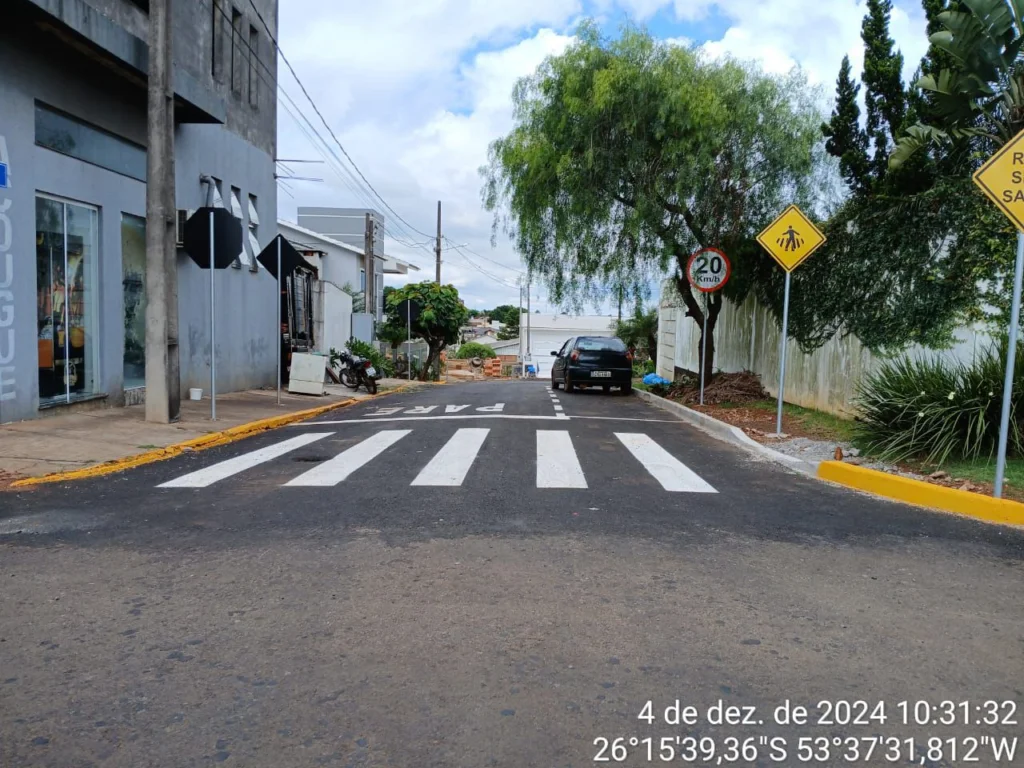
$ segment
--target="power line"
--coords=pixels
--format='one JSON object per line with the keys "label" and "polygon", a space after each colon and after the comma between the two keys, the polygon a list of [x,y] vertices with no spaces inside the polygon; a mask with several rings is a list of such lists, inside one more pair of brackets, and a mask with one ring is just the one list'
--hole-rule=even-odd
{"label": "power line", "polygon": [[267,33],[275,48],[317,115],[330,135],[361,179],[386,208],[411,230],[424,237],[432,236],[417,229],[401,216],[377,191],[362,172],[341,143],[313,100],[307,89],[298,76],[253,0],[249,0],[250,4]]}
{"label": "power line", "polygon": [[488,261],[497,266],[512,272],[518,275],[522,275],[522,272],[481,254],[471,249],[466,245],[456,244],[446,236],[442,238],[449,243],[449,247],[458,251],[465,251],[481,259]]}

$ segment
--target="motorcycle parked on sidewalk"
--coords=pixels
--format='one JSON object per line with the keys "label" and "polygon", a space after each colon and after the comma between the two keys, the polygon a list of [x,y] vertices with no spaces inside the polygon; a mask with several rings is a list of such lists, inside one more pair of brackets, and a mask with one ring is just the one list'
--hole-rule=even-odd
{"label": "motorcycle parked on sidewalk", "polygon": [[379,373],[373,365],[371,360],[362,358],[351,354],[347,350],[343,350],[338,357],[341,364],[339,377],[343,385],[355,391],[363,385],[369,394],[376,394],[378,390]]}

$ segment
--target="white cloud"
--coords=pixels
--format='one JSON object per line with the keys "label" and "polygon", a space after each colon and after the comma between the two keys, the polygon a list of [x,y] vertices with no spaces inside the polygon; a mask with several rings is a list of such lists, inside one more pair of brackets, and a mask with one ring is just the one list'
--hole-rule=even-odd
{"label": "white cloud", "polygon": [[[511,92],[517,78],[531,73],[546,56],[559,53],[571,42],[571,27],[581,14],[601,15],[613,25],[624,15],[647,22],[661,9],[681,20],[699,20],[672,41],[701,44],[709,54],[759,60],[768,71],[783,72],[798,64],[830,93],[842,56],[848,53],[858,74],[863,64],[860,28],[864,0],[519,0],[383,0],[370,6],[350,0],[290,0],[281,6],[281,45],[337,135],[378,191],[421,233],[411,235],[423,248],[388,243],[389,253],[419,264],[424,271],[388,282],[433,278],[433,244],[426,242],[435,229],[436,200],[442,200],[446,237],[510,268],[477,259],[479,267],[513,284],[521,263],[507,239],[500,237],[497,249],[490,249],[491,215],[481,208],[479,166],[486,161],[487,146],[512,127]],[[369,205],[365,195],[357,195],[326,166],[294,166],[298,175],[324,177],[325,184],[292,182],[293,199],[282,193],[279,200],[282,215],[291,218],[297,205]],[[517,302],[519,289],[495,282],[467,264],[462,256],[451,250],[444,253],[443,279],[458,286],[469,306]],[[890,26],[906,58],[906,76],[910,76],[926,46],[923,17],[918,0],[898,0]],[[319,157],[282,107],[279,117],[279,156],[305,158]],[[730,26],[717,40],[697,37],[710,24],[711,12]],[[281,83],[299,101],[301,92],[285,73]],[[302,108],[326,138],[327,134],[306,103]],[[533,298],[541,309],[550,309],[536,285]],[[393,215],[384,210],[390,229],[399,229]]]}

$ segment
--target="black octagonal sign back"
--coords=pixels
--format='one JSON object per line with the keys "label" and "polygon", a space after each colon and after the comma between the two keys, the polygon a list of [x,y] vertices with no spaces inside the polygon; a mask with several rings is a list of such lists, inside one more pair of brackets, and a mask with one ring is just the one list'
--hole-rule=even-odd
{"label": "black octagonal sign back", "polygon": [[242,251],[243,244],[242,221],[223,208],[204,207],[197,210],[185,223],[183,235],[184,249],[199,267],[205,269],[210,267],[211,238],[210,233],[210,216],[213,215],[213,225],[214,267],[221,270],[230,266]]}

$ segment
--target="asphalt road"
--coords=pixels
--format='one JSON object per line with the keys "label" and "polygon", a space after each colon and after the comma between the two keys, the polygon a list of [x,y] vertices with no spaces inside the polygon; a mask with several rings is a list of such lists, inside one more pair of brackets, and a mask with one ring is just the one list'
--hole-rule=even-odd
{"label": "asphalt road", "polygon": [[[326,766],[845,765],[960,765],[975,745],[974,765],[1024,765],[1024,746],[995,758],[993,737],[1024,737],[1024,533],[893,504],[798,476],[709,437],[632,398],[589,393],[554,395],[540,382],[457,384],[382,398],[236,443],[98,479],[0,494],[0,766]],[[809,708],[807,725],[780,722],[785,701]],[[749,723],[715,724],[717,703],[743,708],[732,714]],[[693,724],[666,722],[664,709],[678,700]],[[928,752],[928,738],[946,739],[942,754]],[[639,718],[651,700],[654,722]]]}

